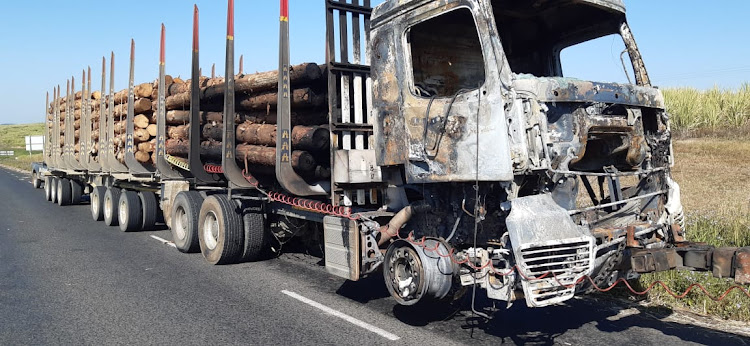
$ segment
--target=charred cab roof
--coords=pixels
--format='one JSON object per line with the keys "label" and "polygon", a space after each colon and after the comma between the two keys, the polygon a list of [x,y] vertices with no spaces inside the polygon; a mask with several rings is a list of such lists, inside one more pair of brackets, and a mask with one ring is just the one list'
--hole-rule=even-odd
{"label": "charred cab roof", "polygon": [[[493,4],[500,4],[508,7],[533,9],[536,13],[551,11],[573,5],[585,7],[587,6],[596,7],[607,12],[614,17],[624,19],[626,9],[622,0],[492,0]],[[461,2],[458,0],[387,0],[375,8],[372,15],[372,28],[377,27],[383,22],[417,8],[433,2],[438,2],[446,4],[456,2]]]}

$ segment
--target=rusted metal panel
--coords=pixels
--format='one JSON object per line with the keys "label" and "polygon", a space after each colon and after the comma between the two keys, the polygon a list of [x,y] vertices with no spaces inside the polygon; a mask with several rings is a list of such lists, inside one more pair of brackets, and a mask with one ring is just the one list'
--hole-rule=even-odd
{"label": "rusted metal panel", "polygon": [[750,284],[750,247],[746,247],[739,249],[736,253],[734,269],[735,271],[735,282],[739,284]]}
{"label": "rusted metal panel", "polygon": [[731,278],[733,269],[733,261],[737,247],[724,247],[714,249],[712,256],[712,272],[714,277],[721,278]]}
{"label": "rusted metal panel", "polygon": [[660,90],[648,87],[643,87],[629,84],[607,83],[585,81],[573,78],[559,77],[534,77],[530,75],[519,75],[512,85],[519,90],[537,95],[540,101],[551,102],[593,102],[614,103],[633,106],[642,106],[660,109],[665,109],[664,98]]}
{"label": "rusted metal panel", "polygon": [[667,249],[635,249],[631,250],[631,261],[630,263],[633,270],[638,273],[645,273],[665,271],[678,267],[682,262],[679,255],[677,253],[672,247]]}

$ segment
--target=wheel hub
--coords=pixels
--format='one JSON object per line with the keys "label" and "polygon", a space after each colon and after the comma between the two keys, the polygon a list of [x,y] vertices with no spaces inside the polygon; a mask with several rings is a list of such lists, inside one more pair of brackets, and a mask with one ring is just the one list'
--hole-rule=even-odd
{"label": "wheel hub", "polygon": [[386,285],[389,291],[399,304],[406,305],[413,305],[424,299],[441,299],[447,295],[453,284],[453,275],[456,271],[450,257],[444,255],[450,253],[447,245],[437,239],[427,239],[421,246],[413,244],[404,240],[399,240],[391,244],[386,252],[383,272]]}
{"label": "wheel hub", "polygon": [[203,227],[204,242],[207,248],[211,250],[215,249],[218,243],[219,231],[219,224],[218,219],[216,215],[213,211],[209,211],[205,219]]}

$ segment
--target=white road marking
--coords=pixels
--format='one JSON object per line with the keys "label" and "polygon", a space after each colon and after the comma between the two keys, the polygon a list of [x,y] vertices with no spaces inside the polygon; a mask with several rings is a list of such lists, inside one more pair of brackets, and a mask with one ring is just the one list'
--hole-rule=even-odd
{"label": "white road marking", "polygon": [[172,247],[176,248],[176,245],[172,242],[154,235],[150,235],[150,237],[167,245]]}
{"label": "white road marking", "polygon": [[372,332],[392,341],[400,340],[400,337],[396,335],[357,319],[339,311],[333,309],[293,292],[285,290],[281,290],[282,293],[300,301],[323,311],[328,314],[338,317],[348,322]]}

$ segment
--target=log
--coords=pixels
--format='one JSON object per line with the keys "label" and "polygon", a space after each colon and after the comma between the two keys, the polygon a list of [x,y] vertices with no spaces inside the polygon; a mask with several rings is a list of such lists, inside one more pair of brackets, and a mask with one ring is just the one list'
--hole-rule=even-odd
{"label": "log", "polygon": [[[236,97],[251,95],[272,90],[277,90],[279,77],[277,69],[272,71],[243,75],[235,80],[235,93]],[[322,79],[322,73],[319,65],[312,63],[306,63],[298,65],[291,66],[289,75],[292,86],[300,85],[305,85]],[[201,101],[214,102],[223,100],[226,85],[222,82],[211,86],[207,86],[201,93]]]}
{"label": "log", "polygon": [[146,115],[140,114],[139,114],[134,117],[134,123],[135,127],[144,129],[148,127],[149,125],[149,119]]}
{"label": "log", "polygon": [[[189,123],[190,119],[190,110],[171,110],[166,112],[166,121],[167,125],[183,125]],[[216,122],[223,122],[223,114],[219,112],[200,112],[200,123],[202,124],[213,121]]]}
{"label": "log", "polygon": [[126,103],[128,99],[128,89],[124,89],[114,94],[114,103],[117,105]]}
{"label": "log", "polygon": [[[276,148],[243,144],[241,144],[236,146],[236,157],[238,162],[244,163],[246,157],[249,165],[275,166],[276,158]],[[298,171],[307,172],[313,171],[317,165],[317,164],[314,158],[310,153],[304,151],[296,150],[292,152],[291,159],[291,163],[293,168]]]}
{"label": "log", "polygon": [[155,151],[156,143],[156,139],[152,139],[151,141],[139,143],[137,146],[138,150],[150,153],[154,151]]}
{"label": "log", "polygon": [[158,131],[158,128],[156,124],[149,124],[146,129],[148,133],[152,136],[156,136]]}
{"label": "log", "polygon": [[134,114],[139,114],[149,112],[152,110],[152,103],[151,99],[147,98],[141,98],[134,101]]}
{"label": "log", "polygon": [[223,123],[215,122],[209,122],[202,127],[202,138],[209,139],[213,139],[219,141],[223,140]]}
{"label": "log", "polygon": [[[276,91],[262,94],[249,96],[248,95],[236,97],[236,110],[261,110],[276,109],[278,98]],[[320,107],[326,104],[327,101],[325,95],[318,95],[308,88],[294,89],[291,94],[291,106],[294,108],[311,108]]]}
{"label": "log", "polygon": [[135,156],[134,154],[136,160],[141,163],[149,163],[151,159],[151,157],[150,153],[143,151],[138,150],[138,151],[135,152]]}
{"label": "log", "polygon": [[175,139],[167,139],[165,145],[166,153],[170,155],[185,157],[187,157],[189,150],[189,143],[187,140]]}
{"label": "log", "polygon": [[127,125],[126,121],[118,121],[114,123],[114,133],[118,134],[121,133],[125,132],[126,126]]}
{"label": "log", "polygon": [[150,98],[154,89],[153,84],[151,83],[143,83],[134,87],[134,93],[136,98]]}
{"label": "log", "polygon": [[188,124],[189,125],[170,126],[167,128],[167,132],[168,138],[175,139],[183,139],[185,140],[189,138],[189,131],[190,125]]}
{"label": "log", "polygon": [[221,159],[222,154],[221,152],[222,148],[221,143],[222,142],[211,139],[201,142],[201,156],[208,159],[215,158]]}
{"label": "log", "polygon": [[[292,130],[292,145],[293,149],[312,151],[320,151],[329,147],[330,139],[329,131],[325,128],[321,127],[305,126],[295,126]],[[236,131],[236,138],[238,142],[242,142],[250,144],[261,145],[276,146],[277,129],[275,124],[255,124],[248,121],[237,126]]]}
{"label": "log", "polygon": [[92,99],[97,101],[101,99],[101,95],[102,96],[100,91],[94,91],[91,96]]}
{"label": "log", "polygon": [[134,130],[133,135],[134,143],[139,143],[149,141],[151,137],[147,130],[140,128]]}

